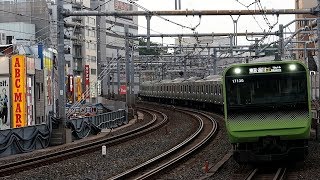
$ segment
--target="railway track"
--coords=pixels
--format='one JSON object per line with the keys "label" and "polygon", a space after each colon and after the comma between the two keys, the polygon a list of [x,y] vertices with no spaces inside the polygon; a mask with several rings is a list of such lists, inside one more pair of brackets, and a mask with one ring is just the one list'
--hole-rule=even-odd
{"label": "railway track", "polygon": [[267,180],[284,180],[286,178],[287,168],[260,168],[262,169],[257,168],[255,169],[249,173],[249,175],[244,179],[247,180],[262,180],[260,179]]}
{"label": "railway track", "polygon": [[145,108],[139,108],[139,110],[147,114],[151,115],[152,119],[149,123],[145,124],[145,125],[130,131],[114,136],[102,139],[94,142],[90,142],[85,144],[55,152],[51,152],[44,155],[36,156],[6,164],[0,165],[0,177],[11,175],[22,171],[49,164],[77,156],[82,155],[86,153],[95,151],[100,150],[102,145],[104,145],[108,147],[116,145],[130,140],[154,131],[160,128],[168,122],[168,118],[166,114],[155,110],[149,110]]}
{"label": "railway track", "polygon": [[196,131],[184,141],[167,151],[151,159],[122,173],[108,179],[128,179],[126,178],[135,179],[149,179],[156,176],[160,174],[166,169],[172,167],[181,160],[188,157],[192,155],[192,153],[196,151],[206,144],[210,139],[212,137],[217,133],[218,126],[216,121],[210,116],[206,114],[201,112],[197,112],[193,110],[188,110],[175,108],[175,110],[185,113],[191,116],[196,119],[197,119],[198,123],[198,127]]}

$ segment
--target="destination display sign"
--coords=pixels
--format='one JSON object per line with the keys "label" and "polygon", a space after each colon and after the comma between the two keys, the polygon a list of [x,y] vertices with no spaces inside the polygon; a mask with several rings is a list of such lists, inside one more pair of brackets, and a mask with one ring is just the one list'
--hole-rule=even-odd
{"label": "destination display sign", "polygon": [[282,70],[281,66],[272,66],[270,67],[259,67],[249,68],[249,74],[267,73],[271,73],[282,72]]}

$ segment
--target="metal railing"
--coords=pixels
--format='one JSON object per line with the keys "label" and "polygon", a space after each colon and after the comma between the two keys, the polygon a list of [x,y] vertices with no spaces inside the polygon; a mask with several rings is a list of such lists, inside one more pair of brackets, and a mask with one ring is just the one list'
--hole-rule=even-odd
{"label": "metal railing", "polygon": [[76,119],[72,119],[67,121],[67,126],[72,130],[72,134],[74,139],[81,139],[90,135],[91,134],[98,134],[103,129],[112,129],[120,126],[127,123],[128,122],[127,115],[125,110],[118,110],[118,111],[101,114],[95,116],[89,117],[85,117]]}

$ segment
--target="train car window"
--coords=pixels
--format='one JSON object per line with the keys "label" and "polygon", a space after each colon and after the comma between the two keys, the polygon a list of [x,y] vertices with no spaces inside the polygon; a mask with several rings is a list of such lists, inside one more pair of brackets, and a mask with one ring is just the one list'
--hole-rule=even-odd
{"label": "train car window", "polygon": [[214,95],[217,95],[217,86],[215,84],[214,89]]}
{"label": "train car window", "polygon": [[221,95],[221,86],[219,84],[219,95]]}
{"label": "train car window", "polygon": [[191,86],[189,84],[189,93],[191,93]]}
{"label": "train car window", "polygon": [[180,92],[184,91],[183,90],[183,87],[181,85],[180,87]]}

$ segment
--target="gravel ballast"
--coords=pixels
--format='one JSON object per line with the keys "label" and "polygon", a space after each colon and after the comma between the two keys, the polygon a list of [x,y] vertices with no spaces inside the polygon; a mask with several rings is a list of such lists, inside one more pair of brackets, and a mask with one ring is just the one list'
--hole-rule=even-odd
{"label": "gravel ballast", "polygon": [[107,156],[103,158],[100,151],[94,152],[70,159],[49,165],[26,171],[8,177],[4,177],[0,179],[81,179],[105,179],[111,176],[124,171],[157,155],[169,149],[182,141],[191,134],[193,133],[194,122],[188,115],[175,114],[164,112],[164,113],[169,114],[169,122],[167,125],[167,131],[164,127],[157,131],[142,137],[107,149]]}

